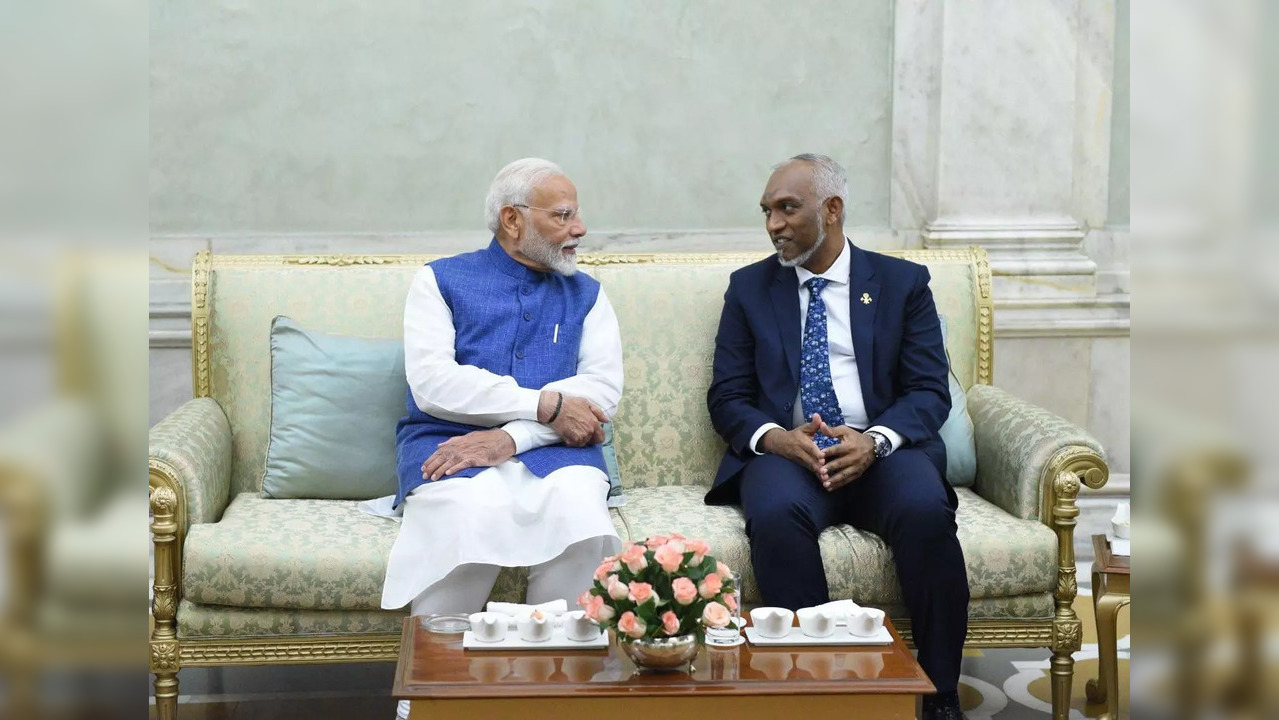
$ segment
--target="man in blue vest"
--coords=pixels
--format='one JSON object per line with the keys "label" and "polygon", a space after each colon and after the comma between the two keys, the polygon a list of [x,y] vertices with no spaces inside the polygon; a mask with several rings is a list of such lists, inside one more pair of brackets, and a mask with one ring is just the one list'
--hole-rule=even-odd
{"label": "man in blue vest", "polygon": [[598,282],[576,271],[576,248],[586,232],[573,183],[550,161],[531,158],[513,162],[497,174],[486,197],[486,219],[493,238],[484,249],[431,262],[418,271],[407,296],[404,319],[405,364],[408,383],[407,414],[397,426],[399,491],[393,503],[403,509],[403,523],[389,560],[381,606],[392,610],[410,603],[413,615],[481,610],[502,567],[529,567],[528,603],[572,602],[590,583],[601,558],[620,546],[605,502],[609,487],[601,447],[603,427],[616,410],[623,386],[621,344],[616,315]]}
{"label": "man in blue vest", "polygon": [[947,456],[938,432],[950,410],[947,361],[926,267],[855,247],[843,232],[847,185],[843,168],[826,155],[799,155],[777,166],[759,202],[776,255],[732,273],[717,336],[708,406],[713,425],[729,445],[705,502],[712,504],[739,503],[745,516],[753,569],[764,604],[797,609],[830,601],[818,538],[825,528],[844,522],[880,535],[891,549],[922,665],[939,692],[924,702],[925,718],[957,718],[962,715],[956,693],[967,623],[968,583],[955,523],[956,495],[943,478]]}

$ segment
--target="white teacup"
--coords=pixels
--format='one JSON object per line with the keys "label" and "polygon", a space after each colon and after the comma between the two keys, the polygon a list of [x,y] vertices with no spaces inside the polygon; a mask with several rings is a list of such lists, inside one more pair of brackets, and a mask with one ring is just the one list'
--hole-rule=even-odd
{"label": "white teacup", "polygon": [[553,625],[550,617],[540,611],[535,611],[519,619],[517,627],[519,636],[522,640],[530,642],[542,642],[548,640],[552,636]]}
{"label": "white teacup", "polygon": [[868,637],[877,634],[884,626],[885,613],[881,609],[861,607],[848,615],[847,622],[850,633],[857,636]]}
{"label": "white teacup", "polygon": [[769,638],[778,638],[785,637],[789,632],[792,626],[794,618],[794,612],[788,609],[775,607],[759,607],[750,611],[752,623],[761,636]]}
{"label": "white teacup", "polygon": [[566,613],[562,616],[565,635],[569,640],[578,641],[588,641],[596,639],[600,632],[599,626],[592,620],[586,617],[585,613],[579,609]]}
{"label": "white teacup", "polygon": [[1130,523],[1116,520],[1111,520],[1113,537],[1117,539],[1130,539]]}
{"label": "white teacup", "polygon": [[504,639],[507,633],[508,625],[508,617],[502,613],[478,612],[470,615],[469,619],[472,633],[475,639],[482,642],[498,642]]}
{"label": "white teacup", "polygon": [[836,613],[817,607],[810,607],[797,610],[800,627],[804,635],[817,638],[827,637],[835,632],[837,618]]}

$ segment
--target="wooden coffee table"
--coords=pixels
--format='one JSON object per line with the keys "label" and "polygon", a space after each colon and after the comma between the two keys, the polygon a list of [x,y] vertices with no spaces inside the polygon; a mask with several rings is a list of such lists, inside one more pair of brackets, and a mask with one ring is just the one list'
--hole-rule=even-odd
{"label": "wooden coffee table", "polygon": [[640,673],[613,641],[607,650],[463,650],[461,634],[436,634],[423,629],[418,617],[406,618],[393,691],[394,698],[411,700],[411,720],[511,718],[526,720],[596,717],[718,717],[745,720],[751,718],[916,718],[919,698],[936,690],[889,622],[894,642],[889,646],[756,647],[748,643],[728,649],[702,647],[689,672]]}

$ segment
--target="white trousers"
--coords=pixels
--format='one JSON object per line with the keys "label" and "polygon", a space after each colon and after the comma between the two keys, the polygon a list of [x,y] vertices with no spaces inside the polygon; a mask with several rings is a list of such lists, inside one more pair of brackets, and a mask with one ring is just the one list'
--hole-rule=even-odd
{"label": "white trousers", "polygon": [[[529,567],[529,583],[525,603],[537,604],[563,598],[572,609],[579,594],[591,586],[594,572],[603,557],[611,554],[615,538],[605,537],[593,537],[574,543],[552,560]],[[467,564],[456,567],[443,579],[425,590],[411,602],[411,615],[451,613],[469,613],[483,610],[502,566],[483,564]]]}
{"label": "white trousers", "polygon": [[603,472],[591,466],[569,466],[541,478],[533,474],[521,463],[512,459],[470,478],[459,478],[418,486],[403,503],[403,521],[389,557],[381,604],[386,610],[412,606],[416,615],[415,599],[425,596],[420,605],[437,609],[430,612],[459,612],[480,609],[501,567],[530,567],[529,601],[563,598],[572,601],[589,583],[589,577],[603,557],[617,551],[620,544],[606,502],[609,481]]}

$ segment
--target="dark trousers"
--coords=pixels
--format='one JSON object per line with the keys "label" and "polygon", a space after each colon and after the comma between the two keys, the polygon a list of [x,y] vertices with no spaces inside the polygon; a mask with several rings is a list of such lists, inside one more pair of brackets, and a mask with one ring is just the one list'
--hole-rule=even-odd
{"label": "dark trousers", "polygon": [[752,459],[738,477],[741,506],[744,511],[754,573],[765,605],[797,609],[830,601],[818,540],[820,533],[831,525],[846,523],[882,537],[892,551],[921,665],[940,693],[953,692],[957,687],[967,623],[968,584],[962,551],[957,538],[955,515],[937,470],[922,451],[904,447],[885,458],[876,460],[862,477],[832,493],[823,489],[813,474],[789,460],[770,454]]}

